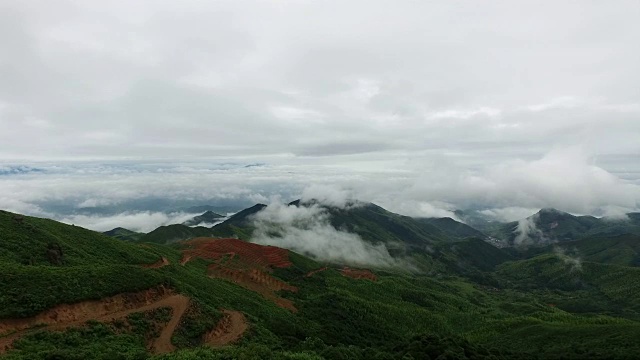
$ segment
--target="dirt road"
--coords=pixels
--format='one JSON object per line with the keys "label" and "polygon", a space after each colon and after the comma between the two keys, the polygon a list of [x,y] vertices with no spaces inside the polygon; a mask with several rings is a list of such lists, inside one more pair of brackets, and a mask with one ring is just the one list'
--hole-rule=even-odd
{"label": "dirt road", "polygon": [[[159,290],[154,289],[134,294],[120,295],[96,301],[89,301],[72,304],[60,305],[31,318],[23,319],[10,319],[0,320],[0,334],[10,334],[0,337],[0,354],[4,353],[17,339],[40,330],[61,331],[71,327],[79,327],[89,320],[95,320],[106,322],[124,318],[133,313],[153,310],[164,307],[172,307],[172,317],[159,336],[152,344],[152,352],[157,353],[163,353],[175,350],[170,340],[172,335],[189,305],[189,297],[172,293],[163,289]],[[36,329],[30,328],[41,323],[45,325]]]}
{"label": "dirt road", "polygon": [[217,347],[227,345],[236,341],[241,338],[244,333],[248,328],[248,324],[246,318],[242,312],[230,310],[223,310],[224,316],[220,321],[214,330],[205,335],[204,343],[210,346]]}

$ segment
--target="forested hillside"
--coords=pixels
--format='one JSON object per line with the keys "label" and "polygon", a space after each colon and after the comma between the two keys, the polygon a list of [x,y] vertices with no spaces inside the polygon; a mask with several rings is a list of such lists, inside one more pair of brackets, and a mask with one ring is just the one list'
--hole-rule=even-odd
{"label": "forested hillside", "polygon": [[[230,239],[202,238],[163,245],[114,239],[76,226],[5,212],[0,213],[1,304],[0,323],[0,353],[6,359],[115,359],[307,359],[508,358],[634,358],[640,350],[640,309],[634,300],[640,293],[640,269],[635,267],[638,238],[634,235],[580,240],[564,251],[552,246],[517,252],[496,248],[480,238],[456,239],[441,231],[422,239],[427,228],[414,227],[410,220],[368,206],[354,212],[337,212],[336,226],[350,226],[370,242],[402,239],[408,233],[408,246],[416,249],[394,267],[360,269],[338,264],[318,262],[287,250]],[[232,223],[236,230],[251,234],[244,217],[236,216]],[[414,245],[419,240],[430,246],[421,252]],[[362,228],[377,222],[377,227]]]}

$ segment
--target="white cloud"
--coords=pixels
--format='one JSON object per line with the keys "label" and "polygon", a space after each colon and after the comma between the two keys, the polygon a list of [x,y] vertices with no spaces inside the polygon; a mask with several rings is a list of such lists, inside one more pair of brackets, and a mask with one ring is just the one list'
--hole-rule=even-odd
{"label": "white cloud", "polygon": [[517,221],[528,217],[536,213],[536,212],[541,209],[537,208],[508,207],[503,208],[499,208],[480,210],[479,212],[484,215],[490,218],[500,222],[508,222]]}
{"label": "white cloud", "polygon": [[534,214],[536,215],[530,217],[519,220],[516,228],[514,232],[517,235],[514,239],[514,246],[525,246],[537,244],[544,244],[551,241],[545,237],[542,231],[537,228],[536,222],[538,219],[538,214]]}
{"label": "white cloud", "polygon": [[190,219],[199,214],[177,213],[145,212],[126,212],[118,214],[106,216],[102,215],[73,215],[61,218],[60,221],[69,224],[73,224],[97,231],[104,232],[118,227],[122,227],[133,231],[147,233],[163,225],[178,224]]}
{"label": "white cloud", "polygon": [[387,267],[398,264],[389,254],[384,244],[370,244],[361,239],[357,234],[340,231],[330,225],[328,213],[321,207],[317,205],[305,207],[289,206],[276,202],[254,215],[254,224],[256,228],[251,241],[261,244],[287,248],[322,261],[336,262],[362,266]]}

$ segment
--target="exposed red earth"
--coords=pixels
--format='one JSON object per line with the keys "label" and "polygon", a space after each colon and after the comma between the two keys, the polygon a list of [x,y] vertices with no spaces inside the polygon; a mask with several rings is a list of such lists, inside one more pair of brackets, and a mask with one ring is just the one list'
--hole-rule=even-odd
{"label": "exposed red earth", "polygon": [[208,275],[215,278],[219,278],[231,281],[247,289],[258,293],[282,307],[294,312],[297,311],[292,301],[280,297],[275,293],[282,290],[295,292],[299,289],[270,275],[274,268],[285,268],[292,265],[288,257],[288,250],[271,246],[265,246],[234,239],[198,238],[185,242],[187,249],[183,250],[183,255],[181,263],[185,264],[190,260],[197,257],[216,261],[208,267]]}
{"label": "exposed red earth", "polygon": [[288,250],[272,246],[266,246],[252,243],[237,239],[228,238],[224,239],[208,238],[196,238],[185,242],[188,248],[183,251],[183,261],[195,257],[217,260],[226,255],[236,256],[241,260],[249,264],[265,268],[285,268],[292,265],[288,258]]}

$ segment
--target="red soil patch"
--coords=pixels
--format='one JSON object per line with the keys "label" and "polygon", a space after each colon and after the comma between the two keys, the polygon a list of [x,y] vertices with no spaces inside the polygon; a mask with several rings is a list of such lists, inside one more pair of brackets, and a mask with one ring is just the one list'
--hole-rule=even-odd
{"label": "red soil patch", "polygon": [[162,257],[160,260],[155,263],[146,265],[143,265],[144,268],[150,268],[154,269],[157,268],[161,268],[170,264],[169,260],[165,257]]}
{"label": "red soil patch", "polygon": [[375,274],[368,270],[364,269],[353,269],[346,267],[341,270],[341,274],[344,276],[356,279],[367,279],[373,281],[377,281],[377,277]]}
{"label": "red soil patch", "polygon": [[163,307],[169,307],[173,310],[171,319],[162,331],[159,337],[152,342],[151,350],[155,353],[163,353],[175,350],[170,340],[172,335],[180,321],[189,304],[189,298],[172,292],[162,287],[141,292],[122,294],[94,301],[86,301],[73,304],[62,304],[41,313],[31,318],[17,319],[0,319],[0,354],[4,353],[14,341],[33,332],[31,328],[37,325],[45,325],[36,329],[61,331],[71,327],[82,326],[87,320],[95,320],[106,322],[124,318],[133,313],[148,311]]}
{"label": "red soil patch", "polygon": [[273,268],[284,268],[292,265],[288,258],[288,250],[271,246],[266,246],[250,243],[237,239],[197,238],[184,243],[189,247],[183,251],[182,261],[186,262],[195,257],[217,261],[208,267],[208,276],[228,280],[257,293],[274,302],[281,307],[288,309],[294,312],[297,310],[291,301],[280,297],[275,293],[282,290],[296,292],[297,288],[270,275]]}
{"label": "red soil patch", "polygon": [[238,311],[228,310],[223,310],[224,316],[218,323],[215,329],[206,334],[204,338],[204,344],[215,347],[223,346],[234,342],[241,338],[244,333],[248,328],[248,324],[244,314]]}
{"label": "red soil patch", "polygon": [[284,290],[295,292],[299,289],[278,279],[263,271],[253,268],[247,269],[239,268],[242,264],[233,263],[228,265],[228,263],[223,265],[213,264],[209,266],[209,276],[228,280],[237,284],[247,289],[258,293],[267,299],[273,301],[279,306],[289,310],[293,312],[297,311],[292,301],[280,297],[275,294],[276,291]]}
{"label": "red soil patch", "polygon": [[306,278],[310,277],[317,273],[324,271],[328,269],[328,267],[322,267],[322,268],[311,271],[305,275]]}
{"label": "red soil patch", "polygon": [[233,255],[238,257],[243,261],[250,264],[261,267],[276,268],[285,268],[292,265],[288,258],[288,250],[276,247],[259,245],[236,239],[196,238],[185,242],[189,249],[183,250],[184,258],[188,257],[190,258],[197,257],[216,260],[228,255]]}

